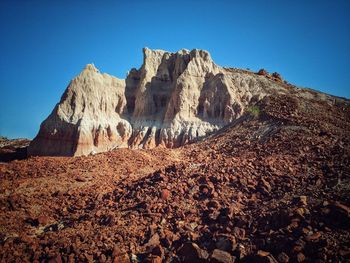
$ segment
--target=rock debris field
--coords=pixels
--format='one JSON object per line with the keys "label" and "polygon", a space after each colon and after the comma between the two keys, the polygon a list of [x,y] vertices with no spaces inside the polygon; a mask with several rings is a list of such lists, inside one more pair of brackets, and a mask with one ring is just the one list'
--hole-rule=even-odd
{"label": "rock debris field", "polygon": [[350,107],[346,104],[331,104],[326,101],[302,99],[284,95],[267,97],[258,103],[255,111],[247,112],[227,126],[207,138],[173,149],[161,147],[143,150],[120,149],[91,156],[71,157],[33,157],[0,163],[0,262],[272,262],[349,262],[350,258],[350,135]]}

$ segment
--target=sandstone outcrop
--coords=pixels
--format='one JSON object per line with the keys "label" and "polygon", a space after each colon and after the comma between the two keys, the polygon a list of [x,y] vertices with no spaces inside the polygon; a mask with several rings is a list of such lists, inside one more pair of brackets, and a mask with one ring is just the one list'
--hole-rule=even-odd
{"label": "sandstone outcrop", "polygon": [[101,74],[92,64],[88,64],[79,75],[70,82],[60,101],[55,107],[51,114],[41,125],[39,133],[30,145],[28,151],[32,155],[62,155],[66,156],[75,155],[84,155],[93,152],[100,152],[109,150],[115,147],[127,146],[127,141],[130,136],[132,131],[130,123],[119,116],[121,114],[126,104],[124,93],[125,82],[107,74]]}
{"label": "sandstone outcrop", "polygon": [[167,147],[176,147],[205,136],[221,128],[241,116],[249,105],[253,105],[267,95],[289,92],[283,84],[251,72],[235,69],[221,67],[215,64],[207,51],[195,49],[191,51],[184,49],[174,53],[144,48],[144,60],[140,69],[131,69],[124,81],[107,74],[102,74],[91,64],[87,65],[79,75],[70,82],[61,99],[47,119],[42,123],[38,134],[30,145],[28,151],[29,155],[54,155],[75,156],[107,151],[119,147],[142,148],[150,148],[160,145]]}

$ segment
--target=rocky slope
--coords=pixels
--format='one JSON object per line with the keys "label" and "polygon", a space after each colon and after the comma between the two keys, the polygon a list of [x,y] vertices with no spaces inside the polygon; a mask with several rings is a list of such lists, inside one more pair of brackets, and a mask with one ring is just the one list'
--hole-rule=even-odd
{"label": "rocky slope", "polygon": [[203,140],[176,149],[160,148],[145,150],[120,149],[87,157],[34,157],[24,160],[0,164],[0,262],[227,262],[350,262],[350,139],[350,110],[349,101],[326,96],[319,93],[291,88],[289,94],[266,97],[229,125]]}
{"label": "rocky slope", "polygon": [[189,51],[184,49],[174,53],[158,50],[152,50],[145,48],[143,64],[140,69],[132,69],[125,80],[121,80],[107,74],[102,74],[91,64],[87,65],[81,73],[70,82],[61,99],[47,119],[42,123],[38,134],[29,147],[29,155],[50,155],[77,156],[100,152],[122,147],[139,148],[152,148],[158,145],[169,147],[177,147],[191,141],[206,136],[228,124],[242,115],[248,106],[253,105],[266,96],[274,96],[278,94],[290,94],[289,86],[284,83],[278,75],[268,78],[266,74],[257,74],[247,71],[220,67],[213,62],[208,52],[196,49]]}
{"label": "rocky slope", "polygon": [[23,159],[27,158],[27,148],[30,143],[30,140],[26,139],[9,139],[5,137],[0,136],[0,162],[6,162],[17,159]]}

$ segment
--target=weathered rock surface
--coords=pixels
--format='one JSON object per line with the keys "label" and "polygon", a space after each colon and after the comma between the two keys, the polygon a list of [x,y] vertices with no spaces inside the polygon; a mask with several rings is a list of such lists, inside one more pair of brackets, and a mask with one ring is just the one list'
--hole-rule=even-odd
{"label": "weathered rock surface", "polygon": [[310,99],[308,93],[293,89],[300,98],[292,94],[266,97],[232,124],[201,141],[173,149],[160,147],[144,150],[120,149],[92,156],[72,157],[36,157],[0,164],[0,262],[234,262],[238,263],[247,262],[350,262],[350,136],[350,106],[340,105],[339,100],[332,104],[327,100]]}
{"label": "weathered rock surface", "polygon": [[8,162],[8,161],[24,159],[27,157],[27,148],[30,142],[30,140],[26,139],[8,139],[5,137],[0,136],[0,163],[3,162]]}
{"label": "weathered rock surface", "polygon": [[130,123],[120,117],[121,114],[126,104],[124,93],[125,82],[107,74],[101,74],[92,64],[88,64],[78,76],[71,81],[63,96],[50,115],[41,125],[38,135],[30,145],[28,150],[30,155],[84,155],[94,152],[106,151],[118,146],[127,145],[127,141],[132,132]]}
{"label": "weathered rock surface", "polygon": [[102,74],[91,64],[87,65],[81,73],[70,82],[61,99],[50,115],[41,125],[39,133],[30,145],[28,151],[29,155],[60,155],[75,156],[107,151],[114,148],[128,147],[133,148],[152,148],[159,145],[170,147],[177,147],[201,137],[205,136],[221,128],[241,116],[249,105],[253,105],[267,95],[282,94],[290,92],[287,85],[274,79],[247,71],[229,68],[223,68],[215,64],[207,51],[195,49],[191,51],[183,49],[175,53],[145,48],[143,64],[140,69],[132,69],[128,74],[126,79],[122,80],[106,74]]}

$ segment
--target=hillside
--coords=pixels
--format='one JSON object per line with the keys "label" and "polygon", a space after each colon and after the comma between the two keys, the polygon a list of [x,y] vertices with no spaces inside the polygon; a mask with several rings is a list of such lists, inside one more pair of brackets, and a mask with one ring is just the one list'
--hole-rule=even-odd
{"label": "hillside", "polygon": [[265,97],[245,109],[239,117],[208,137],[175,149],[159,147],[143,150],[120,149],[85,157],[31,157],[25,160],[0,164],[1,187],[0,238],[1,262],[24,261],[76,262],[344,262],[350,261],[350,136],[350,109],[348,100],[333,97],[310,90],[303,90],[286,84],[290,92]]}
{"label": "hillside", "polygon": [[347,100],[289,85],[277,72],[270,74],[262,69],[258,73],[232,68],[224,68],[214,63],[208,51],[195,49],[191,51],[184,49],[174,53],[143,48],[143,65],[138,69],[133,68],[128,73],[126,79],[120,79],[105,73],[101,73],[93,64],[89,64],[71,81],[49,116],[42,122],[39,132],[28,148],[28,154],[32,156],[80,156],[104,152],[118,148],[148,149],[160,146],[175,148],[208,136],[239,118],[249,109],[266,97],[291,96],[308,100],[321,100],[331,104],[348,104]]}

